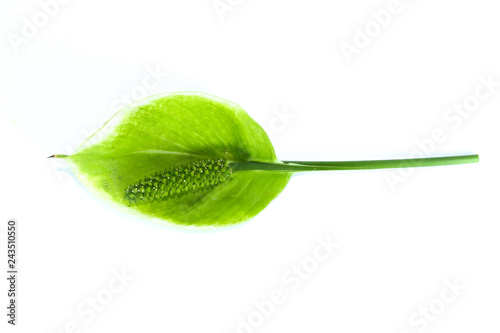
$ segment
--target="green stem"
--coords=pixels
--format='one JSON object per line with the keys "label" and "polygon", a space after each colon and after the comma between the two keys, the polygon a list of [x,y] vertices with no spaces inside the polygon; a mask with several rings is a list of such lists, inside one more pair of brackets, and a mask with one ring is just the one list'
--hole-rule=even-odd
{"label": "green stem", "polygon": [[284,161],[280,163],[246,162],[238,162],[230,164],[233,171],[251,170],[284,171],[296,172],[301,171],[320,171],[343,170],[359,170],[376,169],[399,168],[407,168],[433,166],[462,164],[471,163],[476,163],[480,160],[478,155],[464,155],[462,156],[432,157],[428,158],[403,159],[381,160],[351,161],[332,161],[328,162],[320,161]]}

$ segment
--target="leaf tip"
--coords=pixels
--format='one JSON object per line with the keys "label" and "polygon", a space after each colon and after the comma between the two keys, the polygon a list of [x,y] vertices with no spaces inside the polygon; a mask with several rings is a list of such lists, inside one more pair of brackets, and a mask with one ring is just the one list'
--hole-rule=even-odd
{"label": "leaf tip", "polygon": [[70,155],[59,154],[55,154],[53,155],[52,155],[46,158],[66,158]]}

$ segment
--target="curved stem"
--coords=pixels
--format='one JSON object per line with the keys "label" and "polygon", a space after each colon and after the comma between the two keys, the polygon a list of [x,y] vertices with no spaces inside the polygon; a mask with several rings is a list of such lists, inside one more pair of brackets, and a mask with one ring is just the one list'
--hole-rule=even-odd
{"label": "curved stem", "polygon": [[407,168],[433,166],[462,164],[471,163],[476,163],[480,160],[478,155],[464,155],[460,156],[433,157],[427,158],[403,159],[381,160],[349,161],[284,161],[280,163],[246,162],[238,162],[230,164],[233,171],[253,170],[282,171],[296,172],[303,171],[320,171],[343,170],[359,170],[376,169],[399,168]]}

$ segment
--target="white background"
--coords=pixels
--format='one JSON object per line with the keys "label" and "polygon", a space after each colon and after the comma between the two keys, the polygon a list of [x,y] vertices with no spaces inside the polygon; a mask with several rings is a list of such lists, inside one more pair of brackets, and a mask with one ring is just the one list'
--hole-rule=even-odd
{"label": "white background", "polygon": [[[253,316],[254,327],[240,328],[241,332],[458,332],[499,331],[500,292],[498,188],[500,85],[466,117],[452,122],[443,117],[452,106],[473,99],[481,77],[500,82],[499,8],[494,1],[401,1],[397,12],[379,32],[370,13],[388,9],[390,1],[222,1],[232,9],[219,15],[212,1],[73,1],[58,5],[46,22],[38,1],[2,1],[0,8],[1,211],[2,234],[8,217],[16,217],[20,225],[18,326],[11,332],[237,332],[239,322]],[[254,219],[238,228],[212,233],[190,233],[162,228],[119,214],[93,197],[68,173],[63,162],[45,159],[53,153],[69,153],[120,106],[126,96],[188,90],[201,91],[237,102],[269,132],[279,158],[301,160],[347,160],[409,157],[424,140],[431,156],[477,153],[482,157],[480,164],[418,169],[408,176],[384,171],[338,172],[294,176],[282,194]],[[317,266],[295,291],[285,278],[294,265],[311,264],[318,238],[337,240],[341,246]],[[255,303],[268,299],[273,289],[282,290],[285,300],[260,322]],[[108,285],[122,269],[132,278],[121,291],[106,299]],[[6,327],[6,284],[2,277],[0,296],[2,333]],[[87,301],[97,296],[109,302],[91,316]],[[340,47],[356,42],[361,46],[348,62]],[[373,28],[368,45],[360,44],[358,29]],[[447,138],[430,145],[433,129],[442,128]],[[467,287],[456,296],[447,289],[447,281]],[[2,264],[5,268],[5,234],[0,235]],[[31,32],[25,27],[34,17],[40,27]],[[149,70],[159,69],[158,81],[148,80]],[[391,188],[386,178],[392,175],[400,180]],[[418,313],[430,307],[430,320]],[[148,89],[141,88],[145,79],[149,82]],[[88,310],[83,317],[78,309]]]}

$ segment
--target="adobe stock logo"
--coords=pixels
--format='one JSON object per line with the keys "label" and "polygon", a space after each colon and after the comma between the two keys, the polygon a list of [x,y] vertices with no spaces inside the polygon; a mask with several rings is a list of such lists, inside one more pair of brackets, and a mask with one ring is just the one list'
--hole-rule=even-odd
{"label": "adobe stock logo", "polygon": [[272,115],[268,122],[268,125],[263,127],[268,135],[270,140],[273,141],[279,136],[279,134],[283,133],[288,126],[292,124],[292,122],[296,119],[297,115],[294,111],[290,109],[285,105],[280,108],[274,108],[270,111],[272,111]]}
{"label": "adobe stock logo", "polygon": [[[471,93],[452,105],[443,112],[442,117],[442,124],[431,129],[428,136],[414,141],[416,148],[407,156],[401,158],[419,158],[430,157],[437,151],[439,146],[444,144],[449,138],[452,133],[459,130],[463,126],[464,122],[480,110],[481,105],[496,94],[500,86],[500,81],[494,78],[492,73],[488,75],[480,75],[477,79],[478,83]],[[400,184],[404,184],[416,171],[414,167],[412,167],[411,162],[405,162],[409,164],[402,163],[401,166],[407,168],[388,170],[384,172],[384,178],[391,191],[395,191]]]}
{"label": "adobe stock logo", "polygon": [[114,100],[111,107],[113,112],[117,112],[122,108],[140,99],[147,97],[150,92],[159,87],[170,74],[166,71],[163,71],[157,63],[154,67],[148,65],[145,69],[146,74],[143,77],[140,84],[135,85],[128,93],[124,93],[120,94],[120,97]]}
{"label": "adobe stock logo", "polygon": [[16,53],[19,53],[21,45],[25,45],[39,34],[40,30],[48,24],[51,18],[56,17],[62,5],[68,4],[69,0],[42,0],[38,2],[40,9],[35,12],[30,18],[24,17],[21,20],[22,24],[19,33],[11,32],[6,33],[11,45]]}
{"label": "adobe stock logo", "polygon": [[131,281],[133,281],[135,277],[127,272],[124,267],[120,270],[112,269],[111,271],[112,277],[107,282],[104,287],[99,289],[94,294],[87,297],[77,305],[76,310],[77,317],[66,322],[61,329],[58,330],[57,333],[81,333],[85,331],[85,328],[103,314],[108,307],[110,307],[114,300],[127,289]]}
{"label": "adobe stock logo", "polygon": [[317,271],[322,264],[330,259],[340,246],[338,242],[334,241],[330,236],[323,238],[318,237],[316,240],[317,244],[311,253],[305,257],[298,263],[291,265],[290,268],[284,271],[281,276],[282,282],[288,287],[284,288],[276,288],[272,290],[267,298],[253,301],[254,310],[249,313],[245,316],[240,316],[237,318],[238,322],[235,333],[254,333],[260,327],[274,314],[277,308],[285,303],[291,295],[299,290],[305,281],[311,278]]}
{"label": "adobe stock logo", "polygon": [[457,300],[467,288],[466,286],[459,282],[456,277],[452,280],[447,279],[443,281],[445,286],[440,292],[438,296],[432,299],[425,305],[421,306],[409,316],[408,320],[409,328],[404,330],[400,330],[399,333],[407,333],[414,332],[423,333],[445,313],[451,305],[457,301]]}
{"label": "adobe stock logo", "polygon": [[226,13],[234,11],[243,1],[244,0],[215,0],[212,4],[214,9],[216,12],[218,16],[221,21],[224,21]]}
{"label": "adobe stock logo", "polygon": [[355,55],[359,55],[363,49],[367,48],[371,43],[373,39],[380,35],[384,28],[387,28],[392,22],[394,17],[402,12],[404,8],[400,0],[390,0],[385,8],[377,11],[373,10],[370,13],[371,19],[364,24],[363,29],[356,25],[354,28],[354,35],[350,43],[344,41],[340,42],[339,46],[348,64],[352,62],[352,57]]}

